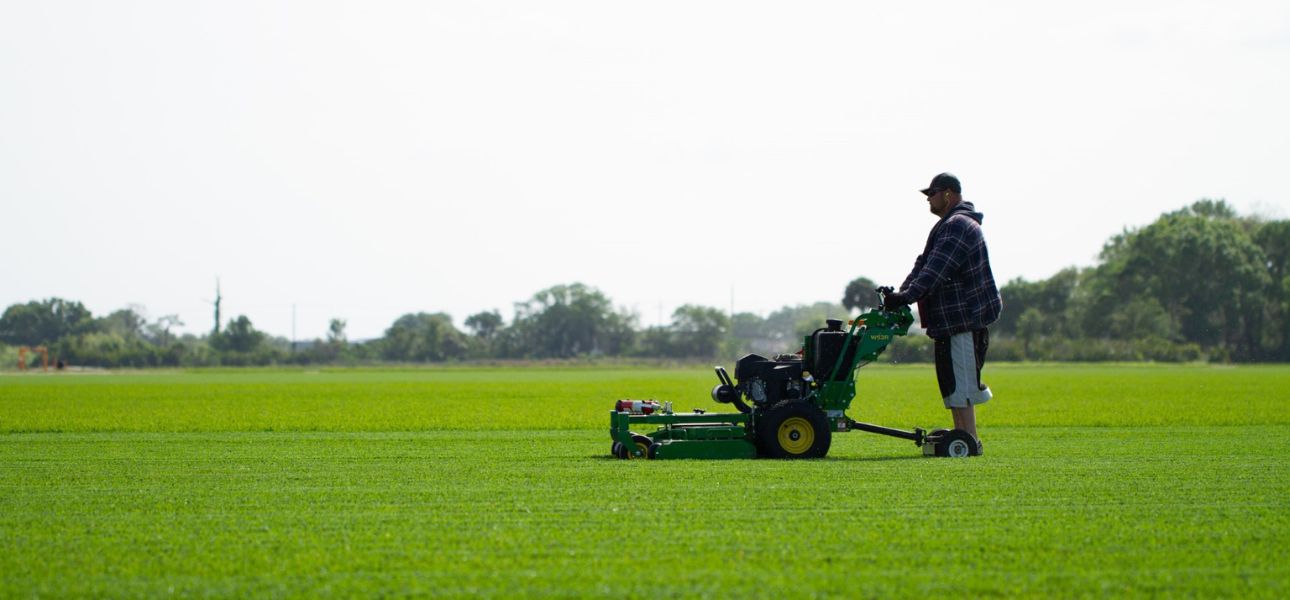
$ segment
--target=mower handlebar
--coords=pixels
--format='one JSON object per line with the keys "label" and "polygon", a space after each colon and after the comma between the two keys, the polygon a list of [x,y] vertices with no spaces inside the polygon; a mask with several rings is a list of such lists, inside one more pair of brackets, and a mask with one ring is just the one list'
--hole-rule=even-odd
{"label": "mower handlebar", "polygon": [[892,293],[895,291],[893,287],[889,286],[881,286],[875,289],[875,291],[879,296],[878,309],[889,312],[886,308],[886,303],[885,299],[887,295]]}

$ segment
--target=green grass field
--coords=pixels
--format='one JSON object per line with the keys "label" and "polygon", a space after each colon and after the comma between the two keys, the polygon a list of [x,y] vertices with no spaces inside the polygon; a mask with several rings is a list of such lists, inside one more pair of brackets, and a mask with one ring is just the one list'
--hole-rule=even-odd
{"label": "green grass field", "polygon": [[[1009,596],[1199,596],[1286,597],[1290,588],[1290,367],[990,365],[985,374],[997,397],[978,412],[987,455],[967,460],[925,459],[911,442],[860,433],[838,434],[828,459],[817,461],[620,461],[608,458],[608,409],[620,397],[671,399],[679,408],[723,409],[705,397],[716,379],[706,370],[540,368],[293,372],[266,371],[0,377],[0,596],[433,595],[675,597],[888,597],[946,593]],[[861,420],[899,427],[946,425],[930,366],[866,368],[852,414]]]}

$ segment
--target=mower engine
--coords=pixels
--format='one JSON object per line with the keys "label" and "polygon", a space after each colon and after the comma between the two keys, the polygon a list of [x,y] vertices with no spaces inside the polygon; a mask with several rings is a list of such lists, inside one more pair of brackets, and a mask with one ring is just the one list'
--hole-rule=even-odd
{"label": "mower engine", "polygon": [[[749,407],[739,400],[746,399],[758,407],[769,407],[783,400],[796,400],[805,399],[818,375],[824,381],[846,378],[854,359],[856,346],[852,343],[841,363],[837,362],[846,345],[847,332],[842,329],[842,320],[828,319],[825,328],[817,329],[807,340],[808,345],[800,354],[779,354],[773,360],[756,354],[745,355],[736,362],[735,374],[738,384],[731,383],[722,368],[719,372],[722,382],[712,390],[712,398],[719,403],[733,403],[743,412],[749,412]],[[836,372],[845,368],[847,373]]]}
{"label": "mower engine", "polygon": [[737,387],[742,396],[759,406],[768,406],[786,399],[802,399],[805,385],[803,378],[804,371],[802,357],[794,354],[780,354],[773,360],[754,354],[749,354],[736,361],[735,376],[739,383]]}

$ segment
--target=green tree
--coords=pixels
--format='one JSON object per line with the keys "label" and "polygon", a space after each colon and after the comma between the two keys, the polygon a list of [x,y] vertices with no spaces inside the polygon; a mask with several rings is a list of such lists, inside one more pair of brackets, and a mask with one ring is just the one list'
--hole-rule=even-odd
{"label": "green tree", "polygon": [[714,308],[687,304],[676,309],[673,314],[671,327],[674,338],[672,352],[678,356],[711,358],[717,355],[730,324],[730,320],[721,310]]}
{"label": "green tree", "polygon": [[991,326],[991,331],[1003,335],[1020,335],[1020,317],[1031,309],[1035,309],[1041,322],[1031,324],[1049,335],[1060,335],[1073,333],[1067,322],[1081,276],[1080,271],[1073,267],[1062,270],[1047,280],[1028,282],[1019,278],[1008,282],[1000,291],[1004,304],[1004,310],[995,324]]}
{"label": "green tree", "polygon": [[250,319],[243,314],[230,321],[221,333],[210,336],[210,344],[214,349],[224,352],[234,352],[248,354],[258,350],[267,338],[266,334],[255,329]]}
{"label": "green tree", "polygon": [[344,319],[334,318],[329,321],[327,341],[330,345],[337,346],[344,346],[346,343],[346,335],[345,330],[347,323]]}
{"label": "green tree", "polygon": [[528,301],[516,304],[516,316],[502,343],[505,354],[543,358],[565,358],[588,354],[620,355],[630,348],[634,339],[635,315],[614,310],[610,301],[602,292],[579,283],[559,285],[539,291]]}
{"label": "green tree", "polygon": [[127,337],[115,331],[98,331],[85,334],[65,337],[57,345],[60,359],[76,364],[105,367],[140,367],[161,366],[168,355],[160,348],[148,343],[139,337]]}
{"label": "green tree", "polygon": [[879,302],[879,297],[876,291],[877,284],[868,278],[860,277],[851,281],[846,287],[842,301],[842,305],[848,310],[862,312],[867,309],[876,308]]}
{"label": "green tree", "polygon": [[1253,233],[1253,239],[1263,252],[1269,277],[1268,296],[1265,335],[1266,344],[1271,350],[1268,358],[1284,361],[1290,360],[1290,263],[1290,220],[1280,220],[1261,224]]}
{"label": "green tree", "polygon": [[1231,213],[1222,202],[1202,201],[1190,207],[1165,215],[1146,227],[1116,236],[1104,248],[1094,277],[1090,278],[1090,302],[1084,315],[1084,325],[1092,331],[1102,328],[1110,338],[1120,334],[1105,325],[1106,316],[1138,297],[1152,297],[1164,308],[1184,340],[1220,349],[1238,359],[1256,358],[1260,355],[1264,307],[1271,282],[1267,258],[1251,238],[1244,224],[1230,218]]}
{"label": "green tree", "polygon": [[722,352],[727,355],[740,355],[752,352],[763,354],[774,351],[772,343],[766,340],[765,319],[755,313],[741,312],[734,315],[731,319],[725,350]]}
{"label": "green tree", "polygon": [[[1016,279],[1001,288],[1005,310],[993,329],[1005,349],[1012,335],[1020,339],[1024,356],[1060,359],[1115,359],[1192,360],[1199,356],[1251,360],[1290,358],[1290,308],[1286,264],[1290,251],[1290,222],[1241,217],[1225,201],[1205,199],[1179,210],[1164,214],[1148,226],[1123,231],[1106,242],[1096,267],[1064,270],[1050,279],[1033,282]],[[1050,341],[1039,348],[1033,343],[1042,337]]]}
{"label": "green tree", "polygon": [[440,362],[464,357],[467,347],[465,336],[453,326],[450,315],[442,313],[417,313],[400,316],[387,330],[381,341],[381,352],[384,359],[391,360],[422,362]]}
{"label": "green tree", "polygon": [[68,301],[58,298],[52,298],[42,301],[32,301],[25,304],[10,305],[0,317],[0,342],[16,345],[51,345],[66,336],[88,333],[94,330],[94,323],[91,313],[79,302]]}
{"label": "green tree", "polygon": [[471,315],[465,319],[464,325],[476,337],[485,340],[491,340],[503,326],[504,322],[501,315],[497,310],[481,312]]}
{"label": "green tree", "polygon": [[1290,274],[1290,219],[1264,223],[1256,229],[1252,237],[1264,254],[1268,271],[1273,280],[1278,282]]}
{"label": "green tree", "polygon": [[172,314],[160,317],[152,323],[148,324],[144,327],[145,337],[153,343],[163,347],[170,346],[175,340],[175,336],[170,331],[175,327],[184,325],[177,315]]}
{"label": "green tree", "polygon": [[117,335],[125,339],[136,339],[144,337],[144,328],[147,320],[133,308],[125,308],[113,312],[103,317],[96,319],[94,328],[98,331]]}
{"label": "green tree", "polygon": [[1166,340],[1175,338],[1175,326],[1166,310],[1155,297],[1138,296],[1117,305],[1109,316],[1108,324],[1111,330],[1115,332],[1115,336],[1124,339],[1157,339]]}
{"label": "green tree", "polygon": [[1193,204],[1178,211],[1174,214],[1189,216],[1194,216],[1211,219],[1224,220],[1238,220],[1238,213],[1223,199],[1210,199],[1204,198],[1193,203]]}
{"label": "green tree", "polygon": [[847,309],[841,305],[828,302],[819,302],[809,305],[786,306],[768,315],[763,324],[764,341],[770,346],[766,350],[774,353],[795,351],[801,347],[803,337],[817,329],[825,326],[825,320],[829,318],[845,319],[849,313]]}
{"label": "green tree", "polygon": [[1028,358],[1032,357],[1032,347],[1034,343],[1043,337],[1045,327],[1043,314],[1036,307],[1030,307],[1025,310],[1017,320],[1016,335],[1022,340],[1023,348],[1023,354]]}
{"label": "green tree", "polygon": [[647,328],[638,335],[637,342],[638,353],[643,356],[656,357],[669,357],[675,355],[673,341],[673,332],[670,327],[660,326],[652,326]]}

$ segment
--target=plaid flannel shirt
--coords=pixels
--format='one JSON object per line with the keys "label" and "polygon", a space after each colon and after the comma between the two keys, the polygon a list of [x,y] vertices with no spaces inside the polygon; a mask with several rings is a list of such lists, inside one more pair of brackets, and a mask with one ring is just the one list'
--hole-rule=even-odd
{"label": "plaid flannel shirt", "polygon": [[1002,303],[992,274],[986,245],[980,226],[982,217],[970,202],[962,202],[931,229],[923,254],[916,259],[914,267],[900,288],[911,302],[918,302],[920,317],[929,337],[942,338],[961,332],[982,329],[996,321],[1002,309]]}

